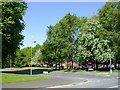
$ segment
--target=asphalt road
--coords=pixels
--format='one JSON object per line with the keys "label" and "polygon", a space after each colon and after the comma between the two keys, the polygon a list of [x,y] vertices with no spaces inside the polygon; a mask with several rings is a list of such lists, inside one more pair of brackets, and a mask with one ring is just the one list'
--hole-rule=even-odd
{"label": "asphalt road", "polygon": [[[107,73],[101,73],[85,72],[51,72],[47,74],[35,73],[35,75],[51,76],[53,78],[50,80],[45,80],[35,81],[25,82],[17,83],[5,84],[4,83],[3,88],[21,88],[19,87],[26,88],[53,88],[51,89],[56,88],[118,88],[119,85],[120,87],[120,72],[118,76],[118,73],[111,73],[113,74]],[[20,72],[8,72],[11,73],[22,73]]]}
{"label": "asphalt road", "polygon": [[[10,89],[11,88],[15,89],[14,88],[18,89],[16,88],[22,88],[23,89],[28,88],[29,89],[36,88],[40,89],[41,88],[45,88],[53,86],[64,85],[76,84],[79,83],[86,82],[86,80],[80,78],[76,78],[66,77],[68,78],[64,77],[61,77],[57,76],[59,77],[55,76],[54,78],[53,74],[54,76],[54,73],[50,73],[46,75],[47,74],[40,73],[38,72],[37,74],[37,72],[32,75],[37,75],[41,76],[39,75],[47,76],[51,75],[51,78],[48,80],[44,80],[30,81],[23,82],[15,83],[2,84],[2,86],[3,90],[5,90],[9,88]],[[28,74],[30,73],[23,71],[25,72],[21,71],[1,71],[5,73],[9,73],[24,74]]]}
{"label": "asphalt road", "polygon": [[111,73],[113,74],[107,73],[95,73],[87,72],[89,73],[78,72],[74,73],[68,72],[70,73],[57,72],[52,73],[48,74],[49,76],[54,77],[62,77],[66,78],[64,77],[69,78],[67,77],[72,78],[80,78],[88,80],[89,81],[85,82],[79,84],[79,83],[72,85],[64,85],[52,87],[50,88],[118,88],[119,85],[120,87],[120,83],[118,86],[118,80],[119,82],[120,78],[117,77],[119,76],[118,73]]}

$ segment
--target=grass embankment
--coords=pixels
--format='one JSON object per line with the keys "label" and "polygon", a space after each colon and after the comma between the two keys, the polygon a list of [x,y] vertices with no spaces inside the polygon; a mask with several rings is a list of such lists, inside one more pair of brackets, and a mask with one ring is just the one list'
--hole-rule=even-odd
{"label": "grass embankment", "polygon": [[[0,84],[14,83],[19,82],[33,81],[39,80],[43,80],[50,79],[50,77],[48,76],[42,76],[32,75],[18,74],[2,73],[1,72],[0,74],[2,74],[2,80],[0,80]],[[1,78],[0,77],[0,79],[1,79]]]}

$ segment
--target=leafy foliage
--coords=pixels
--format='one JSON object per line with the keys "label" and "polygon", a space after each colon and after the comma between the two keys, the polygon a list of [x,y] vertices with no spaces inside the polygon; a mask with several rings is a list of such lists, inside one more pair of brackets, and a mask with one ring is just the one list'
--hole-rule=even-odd
{"label": "leafy foliage", "polygon": [[[50,25],[48,28],[47,35],[47,39],[43,44],[41,47],[38,43],[33,49],[32,47],[32,60],[34,65],[38,65],[43,64],[51,65],[56,64],[56,67],[59,63],[59,70],[60,68],[60,64],[64,63],[65,61],[70,62],[75,62],[80,65],[80,63],[84,64],[90,62],[97,65],[97,62],[102,63],[110,62],[109,61],[109,55],[111,52],[112,58],[112,60],[116,59],[116,63],[120,58],[120,28],[120,24],[119,26],[120,20],[120,1],[116,2],[112,1],[114,2],[108,2],[100,9],[99,10],[98,16],[94,16],[88,20],[87,17],[78,17],[74,14],[72,15],[69,13],[64,16],[60,21],[53,26]],[[12,55],[13,61],[13,65],[23,67],[21,66],[26,66],[30,65],[31,57],[31,47],[28,47],[21,50],[17,50],[20,44],[21,45],[22,45],[21,41],[24,37],[21,34],[22,30],[24,29],[24,25],[22,17],[24,14],[27,7],[27,4],[24,2],[5,2],[4,1],[2,9],[3,7],[2,14],[3,14],[2,18],[3,18],[2,22],[3,33],[2,31],[3,41],[3,66],[7,65],[9,64],[9,60]],[[16,51],[16,58],[14,55]]]}
{"label": "leafy foliage", "polygon": [[50,26],[48,27],[49,31],[47,33],[48,38],[47,39],[45,43],[43,45],[42,55],[44,55],[44,60],[48,60],[48,64],[49,62],[59,64],[59,68],[60,67],[60,63],[64,62],[65,60],[70,61],[72,61],[72,58],[77,49],[78,41],[78,36],[77,38],[78,32],[78,31],[82,25],[86,22],[87,18],[86,17],[82,17],[81,19],[75,15],[72,15],[69,13],[61,19],[55,26]]}
{"label": "leafy foliage", "polygon": [[24,37],[25,36],[21,35],[22,30],[24,29],[24,25],[23,16],[27,7],[27,4],[25,2],[21,1],[22,2],[2,2],[2,58],[3,64],[2,62],[3,67],[7,66],[7,63],[11,56],[12,59],[14,59],[14,55],[16,51],[19,47],[19,45],[23,45],[22,44],[21,40],[22,41]]}
{"label": "leafy foliage", "polygon": [[118,62],[118,61],[120,58],[120,1],[118,0],[114,0],[111,2],[106,2],[106,4],[101,8],[103,9],[99,9],[99,14],[98,12],[99,16],[99,20],[105,30],[101,32],[100,31],[100,36],[103,38],[108,39],[110,41],[109,44],[109,45],[113,52],[115,52],[115,57],[116,61],[114,62]]}
{"label": "leafy foliage", "polygon": [[102,62],[108,62],[109,58],[109,54],[111,53],[111,49],[109,48],[108,43],[109,41],[108,40],[104,40],[100,38],[99,37],[98,35],[99,31],[103,31],[104,29],[97,19],[93,18],[91,18],[91,20],[90,18],[84,26],[83,26],[79,32],[79,44],[78,55],[77,53],[78,60],[82,60],[79,62],[90,62],[95,63],[95,61]]}
{"label": "leafy foliage", "polygon": [[[31,47],[29,47],[19,50],[16,51],[16,56],[14,60],[13,65],[17,67],[28,66],[30,66],[31,62]],[[32,59],[33,65],[41,65],[39,64],[40,62],[39,60],[40,56],[39,58],[40,52],[40,45],[38,44],[33,48],[32,49]]]}

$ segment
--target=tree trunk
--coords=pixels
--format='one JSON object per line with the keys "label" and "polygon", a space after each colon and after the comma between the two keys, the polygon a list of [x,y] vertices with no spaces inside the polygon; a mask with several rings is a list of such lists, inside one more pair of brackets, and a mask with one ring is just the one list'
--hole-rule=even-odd
{"label": "tree trunk", "polygon": [[72,61],[72,70],[73,68],[73,59]]}
{"label": "tree trunk", "polygon": [[108,61],[107,63],[107,69],[108,67]]}
{"label": "tree trunk", "polygon": [[80,67],[80,60],[79,62],[79,69]]}
{"label": "tree trunk", "polygon": [[68,68],[68,60],[67,62],[67,70]]}
{"label": "tree trunk", "polygon": [[57,68],[57,62],[56,64],[56,70]]}
{"label": "tree trunk", "polygon": [[11,58],[11,67],[13,67],[14,55],[12,55]]}
{"label": "tree trunk", "polygon": [[[49,60],[48,58],[48,62],[49,64]],[[47,67],[48,69],[48,65],[47,63]]]}
{"label": "tree trunk", "polygon": [[62,62],[61,60],[61,65],[63,71],[63,67]]}
{"label": "tree trunk", "polygon": [[103,68],[105,68],[105,64],[104,63]]}
{"label": "tree trunk", "polygon": [[59,62],[59,71],[60,69],[60,60]]}
{"label": "tree trunk", "polygon": [[114,66],[115,70],[117,68],[116,64],[116,60],[114,63],[115,67]]}
{"label": "tree trunk", "polygon": [[98,70],[98,61],[96,59],[96,70]]}
{"label": "tree trunk", "polygon": [[116,66],[118,58],[116,54],[115,66],[115,70],[117,67]]}

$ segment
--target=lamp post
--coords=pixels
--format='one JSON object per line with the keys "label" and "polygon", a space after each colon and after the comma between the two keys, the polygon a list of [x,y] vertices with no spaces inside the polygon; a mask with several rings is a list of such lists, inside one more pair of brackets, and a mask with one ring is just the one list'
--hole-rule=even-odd
{"label": "lamp post", "polygon": [[11,64],[11,55],[10,58],[10,70],[12,65]]}
{"label": "lamp post", "polygon": [[110,62],[110,73],[112,74],[111,62],[111,54],[109,54]]}
{"label": "lamp post", "polygon": [[[32,75],[32,43],[31,46],[31,68],[30,75]],[[34,43],[36,43],[36,41],[31,42]]]}

